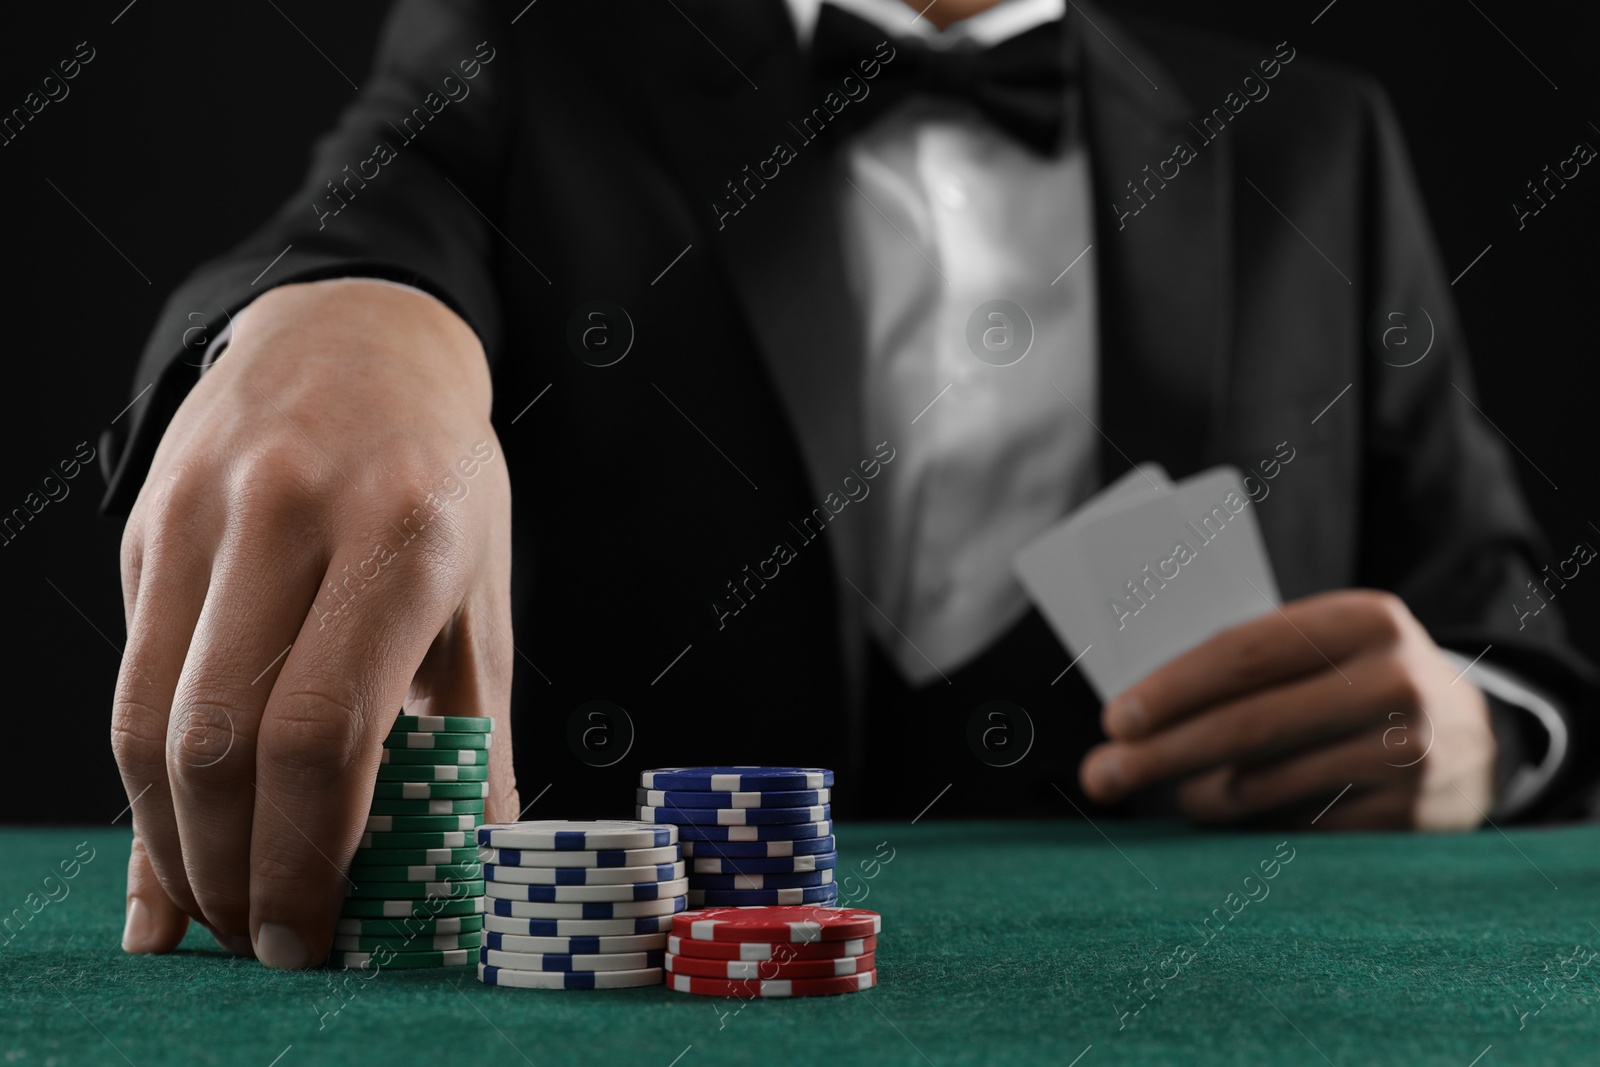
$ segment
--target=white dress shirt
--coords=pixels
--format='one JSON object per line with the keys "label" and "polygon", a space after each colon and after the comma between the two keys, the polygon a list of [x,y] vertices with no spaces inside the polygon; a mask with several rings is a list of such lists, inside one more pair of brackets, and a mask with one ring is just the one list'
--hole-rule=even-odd
{"label": "white dress shirt", "polygon": [[[861,517],[866,537],[868,627],[910,683],[933,682],[973,658],[1026,612],[1029,602],[1010,569],[1013,553],[1095,490],[1098,478],[1093,416],[1097,390],[1097,306],[1092,255],[1063,270],[1090,245],[1090,178],[1084,145],[1070,142],[1053,159],[1039,156],[988,121],[973,105],[949,98],[912,97],[878,118],[845,144],[838,191],[848,282],[861,307],[863,441],[889,441],[896,449]],[[940,31],[901,0],[832,0],[836,5],[876,24],[891,38],[918,36],[935,48],[991,45],[1064,15],[1065,0],[1008,0]],[[982,361],[969,346],[969,320],[987,301],[1007,300],[1023,309],[1012,344],[1032,331],[1031,348],[1014,364],[995,354]],[[802,45],[808,47],[822,0],[788,0]],[[1003,321],[983,318],[984,327],[1006,328]]]}

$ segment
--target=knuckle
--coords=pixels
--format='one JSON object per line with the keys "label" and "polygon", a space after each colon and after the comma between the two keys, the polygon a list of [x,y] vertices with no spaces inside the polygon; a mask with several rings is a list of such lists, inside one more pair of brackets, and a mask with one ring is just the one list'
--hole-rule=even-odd
{"label": "knuckle", "polygon": [[174,707],[168,731],[168,760],[176,776],[193,785],[234,784],[246,777],[251,761],[243,758],[249,753],[237,726],[243,718],[240,708],[224,700],[188,700]]}
{"label": "knuckle", "polygon": [[150,502],[147,518],[153,537],[166,530],[186,527],[198,516],[208,511],[216,498],[213,480],[208,473],[195,469],[183,469],[173,475]]}
{"label": "knuckle", "polygon": [[404,596],[427,604],[462,594],[470,575],[472,556],[467,532],[458,517],[433,511],[426,503],[409,496],[392,497],[377,514],[363,520],[363,535],[352,536],[348,542],[348,556],[352,559],[342,570],[345,579],[358,586],[379,581],[380,575],[402,575]]}
{"label": "knuckle", "polygon": [[1422,708],[1427,698],[1426,682],[1421,672],[1406,658],[1395,656],[1386,660],[1387,667],[1384,673],[1384,689],[1390,701],[1406,711]]}
{"label": "knuckle", "polygon": [[234,467],[230,481],[230,492],[239,494],[257,491],[264,495],[281,494],[300,497],[317,496],[336,491],[334,487],[340,476],[332,461],[289,427],[282,427],[282,433],[269,436],[244,455]]}
{"label": "knuckle", "polygon": [[461,544],[465,535],[465,528],[457,511],[444,505],[443,500],[419,480],[391,488],[383,504],[388,521],[398,528],[396,532],[423,549],[446,555]]}
{"label": "knuckle", "polygon": [[300,528],[317,521],[330,508],[332,499],[337,493],[337,474],[326,459],[313,453],[308,447],[279,442],[255,451],[232,468],[225,489],[232,513],[250,518],[249,525],[264,526],[269,531],[285,527]]}
{"label": "knuckle", "polygon": [[130,775],[141,778],[154,778],[164,766],[164,716],[156,709],[129,696],[121,695],[114,701],[111,725],[111,745],[118,767]]}
{"label": "knuckle", "polygon": [[273,769],[302,782],[309,788],[325,788],[342,779],[351,764],[359,754],[362,736],[360,701],[352,691],[338,692],[336,686],[319,689],[302,688],[273,699],[279,705],[272,713],[270,727],[263,730],[261,756]]}
{"label": "knuckle", "polygon": [[1411,616],[1405,603],[1399,596],[1387,591],[1376,590],[1370,592],[1364,597],[1363,604],[1366,625],[1373,634],[1387,644],[1397,643],[1410,632]]}

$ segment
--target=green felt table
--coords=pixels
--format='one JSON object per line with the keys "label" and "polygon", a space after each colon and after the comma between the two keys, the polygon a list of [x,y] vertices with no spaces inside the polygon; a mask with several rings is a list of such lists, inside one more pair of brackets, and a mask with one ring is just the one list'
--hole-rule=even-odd
{"label": "green felt table", "polygon": [[330,992],[338,972],[279,973],[222,953],[201,929],[167,957],[127,957],[118,950],[129,834],[113,830],[32,829],[0,831],[0,905],[7,912],[44,899],[45,879],[86,842],[94,857],[35,915],[0,938],[4,1064],[278,1064],[496,1064],[788,1065],[797,1063],[898,1065],[1031,1064],[1423,1064],[1592,1063],[1600,1061],[1600,961],[1587,946],[1600,946],[1600,827],[1450,835],[1205,834],[1166,824],[926,823],[841,825],[841,880],[846,896],[883,914],[878,989],[840,997],[745,1002],[649,989],[614,991],[529,991],[482,986],[471,968],[378,973],[341,1001]]}

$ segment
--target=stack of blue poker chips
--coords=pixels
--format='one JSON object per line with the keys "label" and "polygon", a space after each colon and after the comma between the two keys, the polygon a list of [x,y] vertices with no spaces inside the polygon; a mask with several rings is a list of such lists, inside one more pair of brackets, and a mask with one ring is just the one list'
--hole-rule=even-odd
{"label": "stack of blue poker chips", "polygon": [[385,738],[367,824],[349,869],[347,890],[328,963],[362,971],[470,965],[481,943],[483,876],[473,833],[483,821],[488,789],[488,764],[494,721],[478,716],[421,716],[400,714]]}
{"label": "stack of blue poker chips", "polygon": [[837,858],[831,818],[832,770],[818,768],[736,767],[663,768],[642,772],[635,813],[643,820],[677,826],[686,863],[688,907],[800,905],[835,906],[839,893],[833,877]]}
{"label": "stack of blue poker chips", "polygon": [[477,829],[477,839],[485,876],[484,939],[478,955],[478,976],[483,983],[529,989],[598,989],[658,985],[664,982],[663,959],[673,915],[687,910],[685,870],[676,827],[632,821],[579,821],[547,820],[485,825]]}

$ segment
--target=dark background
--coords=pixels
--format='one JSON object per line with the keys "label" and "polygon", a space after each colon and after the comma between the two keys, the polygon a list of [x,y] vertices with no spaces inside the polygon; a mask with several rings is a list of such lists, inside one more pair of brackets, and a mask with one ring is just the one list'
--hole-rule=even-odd
{"label": "dark background", "polygon": [[[99,432],[130,401],[132,366],[163,298],[195,265],[238,240],[286,196],[300,177],[308,146],[350,99],[366,73],[383,0],[247,2],[222,6],[191,0],[98,1],[9,12],[0,44],[0,112],[8,112],[85,39],[98,54],[0,155],[6,350],[0,513],[8,513],[83,442],[97,448]],[[1358,0],[1187,2],[1105,0],[1107,10],[1155,15],[1266,44],[1287,40],[1302,54],[1365,68],[1387,85],[1406,132],[1448,273],[1453,278],[1492,245],[1454,289],[1470,340],[1484,412],[1521,452],[1516,472],[1556,552],[1537,562],[1555,564],[1576,540],[1600,537],[1590,430],[1594,426],[1593,241],[1600,212],[1600,164],[1587,167],[1520,233],[1509,203],[1542,168],[1567,158],[1580,139],[1600,147],[1593,5],[1478,2],[1403,4]],[[6,608],[8,822],[110,822],[126,802],[108,748],[109,705],[124,637],[117,560],[121,521],[97,515],[104,483],[94,462],[0,551],[0,601]],[[1600,579],[1579,576],[1559,600],[1579,648],[1600,654]],[[537,7],[507,33],[538,33]],[[506,3],[507,23],[524,6]]]}

